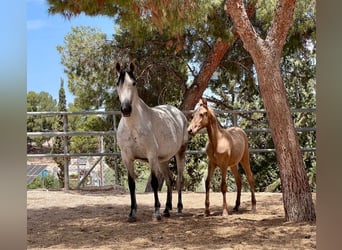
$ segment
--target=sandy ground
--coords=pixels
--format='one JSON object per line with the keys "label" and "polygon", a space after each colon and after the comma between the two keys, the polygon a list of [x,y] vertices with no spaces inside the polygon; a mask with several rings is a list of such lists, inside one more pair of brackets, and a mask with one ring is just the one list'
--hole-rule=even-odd
{"label": "sandy ground", "polygon": [[[256,193],[257,205],[257,210],[255,214],[251,213],[250,193],[243,193],[239,213],[232,213],[232,209],[235,202],[236,193],[229,193],[227,197],[230,215],[226,218],[221,216],[222,193],[211,193],[211,216],[203,217],[205,193],[183,192],[184,217],[176,217],[176,207],[177,195],[173,193],[173,209],[170,217],[157,221],[152,220],[153,202],[153,193],[137,194],[138,209],[137,222],[128,224],[127,219],[130,206],[129,194],[110,191],[51,191],[39,190],[37,191],[27,191],[27,249],[178,249],[316,249],[316,223],[294,223],[284,222],[284,211],[282,201],[282,195],[277,193]],[[166,194],[160,192],[160,200],[164,209]],[[313,194],[314,202],[316,196]]]}

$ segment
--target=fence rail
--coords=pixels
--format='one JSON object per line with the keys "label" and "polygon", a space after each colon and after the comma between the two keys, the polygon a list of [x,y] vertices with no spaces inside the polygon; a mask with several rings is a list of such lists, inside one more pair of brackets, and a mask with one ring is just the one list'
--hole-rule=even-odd
{"label": "fence rail", "polygon": [[[113,130],[105,131],[68,131],[58,132],[54,131],[40,132],[27,132],[27,137],[46,136],[46,137],[59,136],[63,137],[70,136],[112,136],[116,135],[116,117],[121,115],[121,111],[87,111],[65,112],[48,111],[46,112],[27,112],[27,116],[54,116],[61,115],[65,116],[76,115],[112,115],[114,119],[112,120],[114,121]],[[66,156],[70,157],[91,156],[115,156],[119,155],[119,152],[104,153],[98,152],[92,153],[73,153],[51,154],[27,154],[27,157],[47,157]],[[229,110],[225,111],[221,110],[215,110],[215,113],[220,115],[229,114],[239,115],[244,114],[263,113],[267,112],[264,110]],[[271,128],[257,128],[251,129],[245,128],[246,133],[250,133],[271,132]],[[308,108],[304,109],[292,109],[290,113],[312,113],[316,112],[316,108]],[[275,152],[275,149],[250,148],[250,152],[252,153]],[[305,132],[316,131],[316,127],[307,127],[303,128],[296,128],[296,132]],[[205,150],[187,150],[187,154],[200,154],[205,153]],[[316,148],[301,148],[302,152],[307,152],[316,151]],[[191,110],[187,110],[183,113],[189,113],[194,112]],[[205,134],[207,131],[203,130],[198,133]]]}
{"label": "fence rail", "polygon": [[[64,137],[65,143],[68,136],[116,136],[117,116],[121,115],[121,111],[87,111],[65,112],[49,112],[27,112],[27,116],[63,116],[64,122],[63,131],[27,132],[27,137],[32,137],[43,136],[50,137],[57,136]],[[67,116],[80,115],[86,116],[90,115],[107,116],[113,116],[113,129],[106,131],[68,131]],[[82,153],[70,153],[66,142],[65,145],[64,152],[60,154],[27,154],[28,159],[29,158],[58,157],[64,157],[65,161],[65,173],[68,173],[68,168],[67,157],[98,156],[102,157],[107,156],[115,157],[120,156],[120,152],[104,152]],[[266,113],[266,110],[229,110],[225,111],[219,110],[215,110],[216,114],[223,115],[233,114],[232,125],[237,126],[237,117],[245,114],[262,113]],[[268,133],[272,130],[268,128],[257,128],[251,129],[245,128],[246,133],[259,133],[264,132]],[[250,153],[264,153],[275,152],[275,149],[254,148],[250,148]],[[292,109],[290,113],[312,113],[316,112],[316,108],[310,108],[306,109]],[[307,127],[305,128],[296,128],[296,131],[301,132],[317,131],[315,127]],[[205,150],[187,150],[186,154],[204,154]],[[301,148],[302,152],[315,152],[317,148]],[[190,110],[183,111],[185,114],[194,112]],[[68,175],[66,175],[65,183],[68,183]],[[206,131],[203,130],[199,132],[205,135]],[[113,148],[117,148],[115,144]],[[67,184],[65,189],[68,189]]]}

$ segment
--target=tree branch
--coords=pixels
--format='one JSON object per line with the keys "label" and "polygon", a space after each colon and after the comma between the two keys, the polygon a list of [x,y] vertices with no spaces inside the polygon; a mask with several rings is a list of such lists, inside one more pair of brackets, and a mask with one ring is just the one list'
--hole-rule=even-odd
{"label": "tree branch", "polygon": [[242,0],[227,0],[225,6],[226,13],[231,16],[234,24],[234,28],[235,28],[243,43],[244,48],[251,53],[258,53],[262,47],[264,42],[256,32],[253,26],[250,21],[245,7]]}
{"label": "tree branch", "polygon": [[190,88],[186,91],[181,105],[181,109],[186,110],[190,110],[194,107],[206,88],[211,77],[220,63],[223,57],[228,49],[231,45],[229,41],[223,40],[220,38],[218,38],[215,43],[212,49],[204,62],[198,75],[195,77],[194,82]]}
{"label": "tree branch", "polygon": [[[220,64],[221,61],[225,54],[231,46],[240,36],[235,32],[234,37],[231,41],[223,41],[222,39],[218,38],[215,43],[208,55],[200,70],[199,74],[195,77],[194,82],[190,88],[185,92],[183,100],[181,107],[184,110],[190,110],[194,108],[197,102],[202,95],[204,91],[207,87],[210,79],[212,75]],[[255,13],[255,8],[257,1],[253,0],[254,1],[249,1],[247,7],[247,12],[244,8],[247,18],[247,20],[252,17]]]}
{"label": "tree branch", "polygon": [[277,51],[278,56],[281,56],[282,49],[286,39],[288,32],[289,28],[293,21],[293,16],[295,5],[296,0],[278,0],[276,7],[274,16],[271,27],[268,32],[266,39],[266,41],[271,47]]}
{"label": "tree branch", "polygon": [[242,0],[227,0],[225,7],[227,14],[231,16],[234,23],[234,27],[237,31],[240,37],[244,44],[245,49],[251,54],[254,59],[255,57],[265,49],[271,49],[276,57],[280,58],[281,54],[288,32],[288,30],[293,20],[293,13],[295,5],[296,0],[279,0],[277,3],[274,17],[272,23],[271,27],[268,32],[266,39],[264,40],[257,34],[248,17],[247,12],[243,3]]}

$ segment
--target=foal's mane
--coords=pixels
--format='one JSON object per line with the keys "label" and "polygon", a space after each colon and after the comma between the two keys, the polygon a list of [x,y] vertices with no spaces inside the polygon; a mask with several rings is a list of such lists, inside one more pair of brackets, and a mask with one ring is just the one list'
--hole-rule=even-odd
{"label": "foal's mane", "polygon": [[219,127],[224,129],[226,127],[222,126],[222,125],[218,119],[213,109],[208,106],[207,105],[207,109],[211,116],[215,118],[217,123],[219,126]]}

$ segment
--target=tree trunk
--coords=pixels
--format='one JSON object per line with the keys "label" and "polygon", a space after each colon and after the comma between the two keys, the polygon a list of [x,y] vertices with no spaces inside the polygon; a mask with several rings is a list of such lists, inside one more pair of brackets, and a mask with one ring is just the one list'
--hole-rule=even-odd
{"label": "tree trunk", "polygon": [[286,221],[313,221],[316,219],[310,186],[305,169],[298,138],[291,115],[286,95],[285,87],[282,81],[280,66],[281,54],[289,28],[292,22],[295,3],[295,0],[279,0],[276,6],[274,18],[266,38],[262,39],[255,31],[248,18],[242,0],[227,0],[225,7],[227,12],[232,18],[234,25],[244,44],[245,49],[250,53],[253,59],[256,69],[260,91],[266,110],[268,120],[275,146],[280,173],[285,214]]}
{"label": "tree trunk", "polygon": [[279,63],[274,61],[274,57],[269,53],[268,57],[265,56],[255,61],[258,74],[258,78],[260,90],[265,107],[273,139],[275,146],[280,174],[285,214],[286,221],[314,221],[316,217],[308,178],[306,173],[298,138],[291,115],[286,95],[286,91],[282,81]]}

